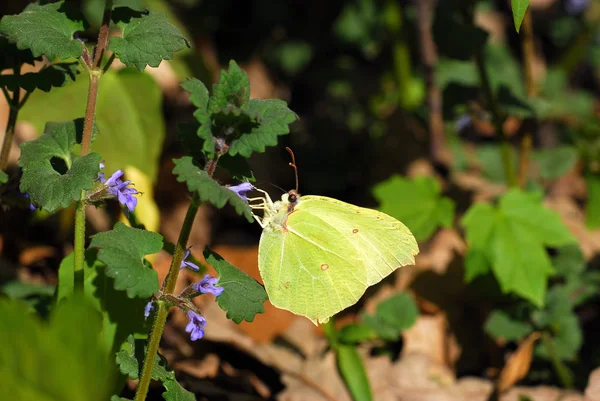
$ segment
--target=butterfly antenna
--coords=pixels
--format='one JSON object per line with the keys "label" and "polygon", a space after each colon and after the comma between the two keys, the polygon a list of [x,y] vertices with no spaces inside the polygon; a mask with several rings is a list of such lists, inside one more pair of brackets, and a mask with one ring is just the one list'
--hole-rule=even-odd
{"label": "butterfly antenna", "polygon": [[291,156],[292,160],[292,162],[288,163],[290,167],[294,168],[295,174],[296,187],[295,189],[298,193],[299,185],[298,170],[295,161],[295,156],[292,150],[288,147],[285,148]]}

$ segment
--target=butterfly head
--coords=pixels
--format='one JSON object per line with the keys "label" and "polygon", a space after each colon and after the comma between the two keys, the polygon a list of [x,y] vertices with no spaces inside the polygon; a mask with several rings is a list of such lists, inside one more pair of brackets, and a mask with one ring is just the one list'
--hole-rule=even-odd
{"label": "butterfly head", "polygon": [[291,190],[286,194],[284,194],[283,200],[286,201],[291,204],[296,204],[298,201],[300,197],[300,196],[297,191],[298,190]]}

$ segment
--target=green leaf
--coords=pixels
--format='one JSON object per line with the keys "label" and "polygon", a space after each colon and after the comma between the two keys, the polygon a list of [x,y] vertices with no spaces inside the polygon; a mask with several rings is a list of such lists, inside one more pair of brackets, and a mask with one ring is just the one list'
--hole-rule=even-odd
{"label": "green leaf", "polygon": [[253,219],[250,208],[247,203],[239,197],[236,193],[221,185],[213,179],[203,170],[194,165],[191,157],[185,157],[178,159],[174,159],[175,167],[172,173],[176,175],[179,182],[186,182],[189,191],[197,193],[201,202],[208,202],[219,208],[223,208],[227,202],[232,205],[238,214],[243,215],[251,222]]}
{"label": "green leaf", "polygon": [[530,0],[511,0],[511,4],[513,16],[514,24],[517,32],[520,32],[520,27],[526,12],[529,5]]}
{"label": "green leaf", "polygon": [[484,326],[484,329],[486,333],[494,338],[503,340],[504,341],[509,341],[518,342],[533,331],[533,326],[526,322],[515,320],[505,312],[501,310],[494,310],[488,317]]}
{"label": "green leaf", "polygon": [[132,400],[127,398],[116,396],[118,395],[113,395],[110,400],[111,401],[134,401]]}
{"label": "green leaf", "polygon": [[106,276],[116,279],[114,289],[119,290],[126,290],[129,298],[148,298],[158,291],[158,276],[156,271],[146,265],[144,256],[159,252],[162,248],[162,238],[159,234],[129,227],[120,222],[115,225],[113,230],[96,234],[92,238],[90,248],[99,248],[98,259],[106,264]]}
{"label": "green leaf", "polygon": [[417,240],[422,241],[428,239],[439,226],[451,227],[454,217],[454,203],[450,198],[440,196],[441,189],[439,184],[435,179],[428,177],[417,177],[411,180],[398,176],[392,176],[391,178],[376,185],[373,189],[374,196],[380,203],[379,210],[402,221],[411,231]]}
{"label": "green leaf", "polygon": [[128,376],[130,379],[134,380],[139,377],[139,363],[135,356],[135,339],[133,335],[129,335],[127,339],[126,343],[124,343],[121,349],[117,354],[116,358],[116,362],[118,366],[121,373]]}
{"label": "green leaf", "polygon": [[532,106],[529,103],[526,97],[522,97],[513,93],[511,88],[504,84],[500,84],[497,90],[496,99],[499,107],[509,114],[521,118],[526,118],[535,117],[536,112]]}
{"label": "green leaf", "polygon": [[127,292],[116,290],[115,279],[108,276],[106,265],[98,260],[96,250],[87,250],[84,268],[85,282],[84,286],[85,294],[98,311],[102,313],[103,319],[103,326],[100,336],[106,347],[114,354],[131,333],[140,336],[146,336],[149,328],[143,314],[144,308],[148,300],[143,298],[128,299]]}
{"label": "green leaf", "polygon": [[537,164],[539,171],[540,177],[546,179],[553,179],[558,178],[569,171],[573,168],[578,159],[578,152],[574,147],[566,146],[561,146],[556,148],[539,150],[532,153],[532,157]]}
{"label": "green leaf", "polygon": [[[138,379],[147,349],[147,344],[146,340],[136,339],[133,335],[129,335],[116,356],[116,361],[120,371],[133,380]],[[159,353],[155,359],[151,376],[153,380],[159,380],[163,382],[167,380],[174,379],[174,373],[168,369],[166,358]]]}
{"label": "green leaf", "polygon": [[553,269],[545,247],[555,247],[575,243],[575,239],[569,232],[556,213],[543,207],[539,194],[528,194],[517,189],[512,189],[500,198],[498,208],[487,204],[475,204],[467,212],[462,221],[462,225],[466,228],[466,238],[470,245],[470,250],[476,251],[487,260],[504,293],[513,292],[539,306],[543,304],[548,276],[552,274]]}
{"label": "green leaf", "polygon": [[239,108],[245,105],[250,100],[250,85],[247,74],[241,69],[234,60],[231,59],[228,70],[221,70],[219,82],[213,85],[213,94],[210,99],[208,109],[211,113],[215,113],[222,109],[225,109],[231,106]]}
{"label": "green leaf", "polygon": [[100,315],[82,299],[75,299],[60,303],[53,311],[50,322],[41,322],[36,315],[28,312],[26,305],[19,301],[3,299],[0,302],[0,341],[3,345],[0,349],[0,374],[2,378],[0,398],[8,400],[69,401],[103,401],[109,398],[115,382],[114,367],[110,361],[108,353],[98,343],[97,335],[101,326]]}
{"label": "green leaf", "polygon": [[173,380],[168,380],[162,383],[167,391],[162,394],[165,401],[196,401],[195,395],[182,387],[175,379],[171,379]]}
{"label": "green leaf", "polygon": [[143,71],[147,65],[154,67],[158,67],[162,60],[171,60],[174,53],[190,46],[189,42],[183,37],[178,29],[170,24],[165,13],[141,12],[133,10],[127,7],[118,7],[113,10],[112,19],[121,28],[122,37],[111,37],[109,44],[109,50],[113,51],[118,59],[129,67],[136,67],[139,71]]}
{"label": "green leaf", "polygon": [[264,152],[267,146],[273,146],[277,145],[277,136],[289,134],[289,125],[297,119],[297,115],[287,107],[286,102],[278,99],[261,100],[257,99],[252,99],[245,104],[242,108],[245,112],[256,117],[257,125],[251,128],[248,132],[244,132],[231,142],[229,153],[232,157],[238,154],[247,158],[254,152]]}
{"label": "green leaf", "polygon": [[22,282],[17,280],[11,280],[0,286],[0,292],[9,298],[16,299],[24,299],[29,297],[42,296],[52,296],[55,290],[55,286],[48,284],[39,284]]}
{"label": "green leaf", "polygon": [[[61,262],[59,266],[58,275],[58,281],[56,289],[56,301],[59,302],[63,300],[72,297],[75,287],[74,283],[76,279],[75,277],[74,258],[74,254],[70,252]],[[78,276],[77,279],[81,279]]]}
{"label": "green leaf", "polygon": [[557,273],[564,277],[578,276],[586,270],[586,262],[582,251],[578,244],[573,244],[561,247],[557,249],[557,254],[552,261],[555,269]]}
{"label": "green leaf", "polygon": [[[502,152],[499,145],[485,145],[477,147],[476,151],[482,170],[483,175],[493,181],[500,183],[506,183],[504,163]],[[518,154],[511,148],[510,153],[512,162],[516,170],[518,163]]]}
{"label": "green leaf", "polygon": [[1,170],[0,171],[0,184],[3,184],[8,182],[8,174]]}
{"label": "green leaf", "polygon": [[181,87],[189,93],[192,104],[200,110],[206,112],[208,115],[208,107],[210,96],[209,92],[205,85],[199,80],[195,78],[189,78],[181,84]]}
{"label": "green leaf", "polygon": [[594,229],[600,227],[600,175],[590,174],[586,174],[585,178],[587,186],[587,200],[585,212],[586,214],[586,226],[591,229]]}
{"label": "green leaf", "polygon": [[479,249],[475,248],[469,248],[466,255],[464,263],[465,275],[464,279],[466,283],[473,281],[477,277],[486,275],[492,270],[487,259],[484,252]]}
{"label": "green leaf", "polygon": [[[133,69],[123,69],[117,72],[110,71],[103,75],[97,100],[96,123],[102,133],[94,143],[93,149],[102,155],[108,173],[129,167],[134,167],[143,173],[154,182],[157,176],[165,131],[165,126],[162,108],[163,95],[153,78],[148,74],[139,72]],[[19,114],[19,120],[31,122],[40,133],[47,121],[75,119],[84,115],[89,83],[87,79],[79,79],[66,87],[47,93],[37,91],[33,92]]]}
{"label": "green leaf", "polygon": [[198,79],[193,78],[187,80],[181,84],[182,88],[190,93],[190,99],[197,108],[193,115],[200,125],[182,125],[178,135],[188,152],[198,160],[201,159],[195,154],[201,151],[212,157],[214,154],[214,140],[212,132],[212,120],[208,108],[210,97],[208,90],[204,84]]}
{"label": "green leaf", "polygon": [[91,189],[99,171],[99,164],[101,157],[98,153],[93,152],[81,157],[76,157],[70,152],[76,141],[78,123],[74,121],[57,123],[47,123],[44,134],[37,139],[20,145],[22,152],[18,165],[24,169],[20,187],[21,192],[28,193],[32,202],[50,212],[55,212],[59,207],[66,208],[73,201],[80,200],[82,190]]}
{"label": "green leaf", "polygon": [[340,342],[349,345],[358,343],[362,341],[373,339],[375,338],[375,334],[373,330],[368,326],[363,323],[361,324],[352,324],[346,325],[341,328],[338,333],[338,338]]}
{"label": "green leaf", "polygon": [[378,304],[374,315],[363,315],[363,323],[374,331],[378,337],[384,340],[394,341],[399,337],[401,332],[406,329],[411,327],[415,323],[418,316],[418,310],[412,298],[407,293],[399,293]]}
{"label": "green leaf", "polygon": [[[176,380],[174,372],[168,368],[166,359],[159,352],[155,361],[152,372],[152,379],[161,381],[167,391],[163,395],[164,400],[179,401],[196,401],[194,394],[184,389]],[[117,354],[116,361],[120,371],[134,381],[139,377],[140,367],[143,363],[143,359],[147,349],[146,345],[140,340],[136,340],[135,340],[132,334]]]}
{"label": "green leaf", "polygon": [[82,57],[82,43],[72,38],[75,32],[85,30],[86,26],[82,16],[77,7],[65,2],[59,2],[42,5],[35,4],[28,6],[20,15],[4,16],[0,22],[0,34],[8,38],[9,42],[16,43],[19,50],[30,49],[35,58],[44,55],[51,61],[58,57],[62,59]]}
{"label": "green leaf", "polygon": [[239,324],[243,319],[252,323],[256,314],[264,312],[264,303],[268,298],[265,290],[258,282],[241,270],[232,265],[206,246],[204,256],[207,263],[214,267],[219,275],[219,281],[218,285],[224,288],[223,292],[217,299],[219,306],[226,312],[228,318]]}
{"label": "green leaf", "polygon": [[370,385],[363,363],[355,347],[351,345],[338,345],[335,350],[336,354],[338,369],[352,396],[355,401],[368,401],[373,400]]}
{"label": "green leaf", "polygon": [[[571,313],[568,315],[562,316],[560,320],[556,321],[552,326],[553,335],[551,339],[556,356],[561,360],[574,361],[577,357],[583,341],[583,335],[577,315]],[[536,349],[536,354],[541,357],[546,359],[550,359],[547,347],[539,346]]]}
{"label": "green leaf", "polygon": [[302,41],[285,41],[274,50],[274,55],[284,71],[290,75],[294,75],[301,71],[306,66],[313,56],[313,51],[311,46],[309,43]]}
{"label": "green leaf", "polygon": [[9,74],[0,75],[0,86],[4,86],[10,91],[14,91],[18,88],[22,88],[28,92],[31,92],[37,89],[47,92],[54,87],[62,87],[74,81],[78,72],[78,62],[72,62],[70,63],[59,63],[48,65],[38,72],[32,72],[19,75]]}

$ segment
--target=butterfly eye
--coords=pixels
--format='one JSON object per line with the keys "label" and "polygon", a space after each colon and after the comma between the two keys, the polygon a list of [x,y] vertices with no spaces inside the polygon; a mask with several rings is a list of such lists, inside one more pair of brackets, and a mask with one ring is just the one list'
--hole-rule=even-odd
{"label": "butterfly eye", "polygon": [[295,203],[297,200],[297,195],[292,193],[293,194],[289,194],[288,198],[288,202],[291,203]]}

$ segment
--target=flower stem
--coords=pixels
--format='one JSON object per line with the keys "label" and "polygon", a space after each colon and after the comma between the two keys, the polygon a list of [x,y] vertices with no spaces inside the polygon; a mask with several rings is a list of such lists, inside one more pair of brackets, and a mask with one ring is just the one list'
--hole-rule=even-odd
{"label": "flower stem", "polygon": [[[12,98],[6,100],[10,100],[9,114],[6,131],[0,154],[0,170],[4,172],[8,164],[8,159],[14,135],[18,115],[20,107],[20,89],[18,88],[12,93]],[[20,74],[20,67],[14,68],[14,74],[17,79]]]}
{"label": "flower stem", "polygon": [[152,373],[162,334],[168,314],[168,307],[161,302],[160,301],[150,336],[145,356],[139,383],[138,386],[135,397],[135,401],[144,401],[146,397],[152,377]]}
{"label": "flower stem", "polygon": [[[180,268],[187,245],[192,226],[201,203],[198,193],[194,193],[189,207],[186,214],[175,248],[171,265],[161,291],[163,295],[172,295],[174,292]],[[145,355],[142,372],[137,390],[136,389],[135,401],[144,401],[146,397],[151,379],[152,371],[157,354],[158,348],[164,327],[168,314],[168,307],[160,303],[149,338],[149,342],[147,351]],[[222,147],[214,158],[208,161],[205,167],[205,170],[211,178],[216,168],[220,155],[227,151],[227,147]]]}
{"label": "flower stem", "polygon": [[[160,303],[149,338],[148,348],[145,357],[141,375],[135,398],[136,401],[144,401],[146,397],[151,379],[152,371],[157,354],[158,348],[164,327],[168,314],[168,307]],[[172,262],[162,290],[163,294],[173,294],[176,284],[181,264],[193,223],[200,205],[198,194],[194,194],[183,223],[182,228],[175,249]]]}

